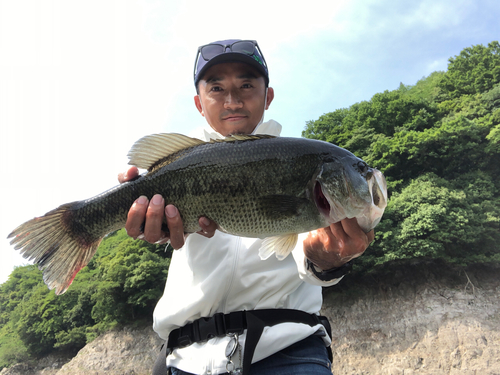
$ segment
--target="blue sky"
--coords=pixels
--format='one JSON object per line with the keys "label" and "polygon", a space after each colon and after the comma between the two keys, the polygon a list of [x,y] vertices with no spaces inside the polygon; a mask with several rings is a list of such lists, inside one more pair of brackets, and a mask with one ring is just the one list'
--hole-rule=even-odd
{"label": "blue sky", "polygon": [[14,266],[25,262],[6,240],[8,233],[18,225],[35,216],[39,216],[63,203],[88,198],[117,184],[116,174],[128,168],[126,155],[133,142],[147,133],[176,132],[187,134],[205,123],[193,105],[194,90],[192,72],[197,46],[216,40],[234,38],[257,39],[270,68],[270,84],[275,90],[275,98],[265,117],[282,123],[284,136],[299,137],[308,120],[314,120],[323,114],[371,98],[375,93],[396,89],[400,83],[411,84],[437,70],[446,70],[448,58],[458,55],[463,48],[478,44],[486,45],[500,36],[500,3],[496,0],[396,0],[310,1],[284,7],[283,2],[255,0],[250,3],[230,1],[115,1],[29,0],[19,2],[0,0],[0,150],[3,170],[0,191],[3,202],[0,218],[0,282],[4,282]]}

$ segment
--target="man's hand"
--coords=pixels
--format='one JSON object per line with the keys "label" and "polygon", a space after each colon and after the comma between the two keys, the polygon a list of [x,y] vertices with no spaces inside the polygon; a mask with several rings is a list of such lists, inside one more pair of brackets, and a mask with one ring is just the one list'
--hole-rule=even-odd
{"label": "man's hand", "polygon": [[[164,198],[158,194],[149,201],[147,197],[143,196],[139,197],[133,204],[129,210],[125,227],[127,234],[135,239],[143,239],[151,243],[165,243],[169,241],[174,249],[180,249],[184,244],[186,235],[184,233],[183,222],[176,207],[172,205],[165,206]],[[210,238],[214,235],[217,228],[217,224],[204,217],[200,217],[199,222],[201,229],[198,233],[206,237]],[[138,177],[139,173],[137,167],[131,167],[127,172],[118,174],[118,179],[120,184]],[[170,235],[168,236],[160,229],[165,215],[167,223],[169,229]],[[141,227],[144,223],[144,232],[141,231]]]}
{"label": "man's hand", "polygon": [[322,270],[329,270],[340,266],[353,259],[362,255],[368,246],[374,239],[374,232],[373,230],[368,233],[364,233],[357,223],[356,219],[345,219],[337,223],[332,224],[328,227],[319,229],[309,233],[303,244],[305,256],[314,264]]}

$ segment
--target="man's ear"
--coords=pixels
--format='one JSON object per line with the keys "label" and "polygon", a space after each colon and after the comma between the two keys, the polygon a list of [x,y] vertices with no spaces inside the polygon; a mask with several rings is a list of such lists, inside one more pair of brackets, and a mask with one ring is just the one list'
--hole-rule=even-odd
{"label": "man's ear", "polygon": [[274,89],[272,87],[268,87],[267,92],[266,105],[265,109],[267,110],[269,107],[274,98]]}
{"label": "man's ear", "polygon": [[199,95],[195,95],[194,98],[195,105],[198,110],[203,117],[204,117],[204,113],[203,108],[201,102],[200,96]]}

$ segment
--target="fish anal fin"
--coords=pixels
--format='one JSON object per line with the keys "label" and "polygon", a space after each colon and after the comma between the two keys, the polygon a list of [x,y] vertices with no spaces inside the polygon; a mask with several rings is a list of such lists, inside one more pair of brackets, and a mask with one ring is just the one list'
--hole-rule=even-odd
{"label": "fish anal fin", "polygon": [[285,235],[269,237],[264,239],[261,247],[259,250],[259,255],[262,260],[264,260],[268,258],[274,253],[278,260],[282,260],[286,258],[292,251],[295,247],[297,243],[299,234],[295,233]]}

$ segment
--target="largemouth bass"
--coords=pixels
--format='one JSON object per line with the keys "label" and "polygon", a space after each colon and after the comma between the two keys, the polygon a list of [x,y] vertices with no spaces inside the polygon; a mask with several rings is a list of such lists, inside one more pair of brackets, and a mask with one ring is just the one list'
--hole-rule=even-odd
{"label": "largemouth bass", "polygon": [[8,237],[25,258],[32,260],[42,269],[45,283],[59,295],[65,292],[78,272],[88,263],[105,235],[125,226],[128,211],[134,201],[143,194],[149,198],[158,193],[164,197],[166,204],[174,204],[179,210],[186,234],[200,230],[198,220],[202,215],[216,222],[220,231],[244,237],[265,238],[259,255],[264,259],[275,253],[278,259],[284,259],[296,245],[298,234],[327,226],[342,219],[355,217],[365,233],[374,228],[380,220],[387,203],[387,189],[384,176],[348,151],[327,142],[300,138],[280,138],[264,135],[239,135],[220,140],[207,142],[177,134],[158,134],[144,137],[134,144],[129,154],[129,163],[149,171],[135,180],[120,185],[92,198],[63,205],[16,228]]}

